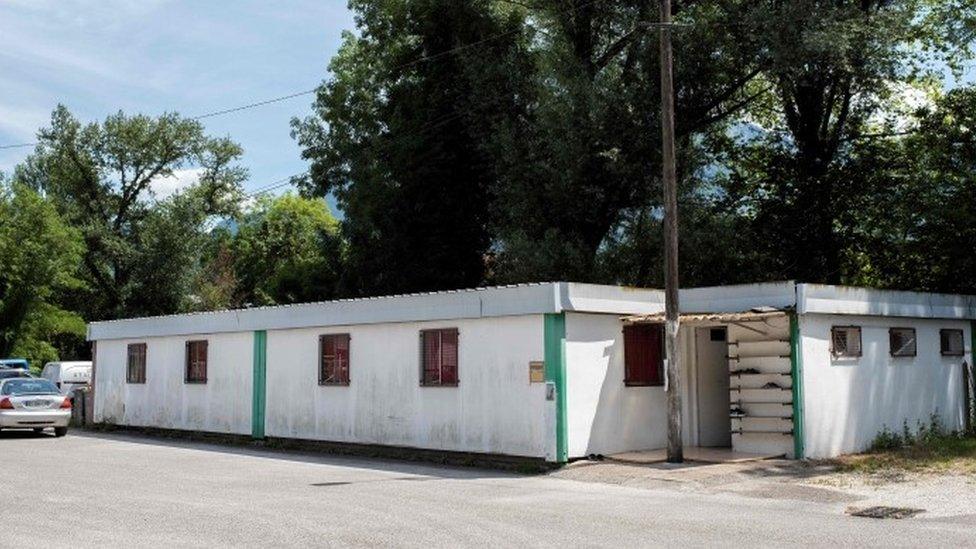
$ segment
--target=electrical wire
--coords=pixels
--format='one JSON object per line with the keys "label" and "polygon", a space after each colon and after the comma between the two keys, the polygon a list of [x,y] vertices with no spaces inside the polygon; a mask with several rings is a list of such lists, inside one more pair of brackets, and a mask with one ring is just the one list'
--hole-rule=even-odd
{"label": "electrical wire", "polygon": [[[474,42],[454,47],[444,51],[429,55],[424,55],[414,60],[397,65],[390,69],[398,70],[436,59],[491,42],[522,31],[521,26],[514,29],[494,34]],[[238,112],[316,93],[320,88],[316,88],[304,90],[281,96],[271,98],[233,107],[218,110],[191,117],[190,120],[199,120]],[[574,12],[608,0],[591,0],[591,1],[556,13],[563,14]],[[6,145],[0,145],[1,150],[38,146],[38,142]]]}

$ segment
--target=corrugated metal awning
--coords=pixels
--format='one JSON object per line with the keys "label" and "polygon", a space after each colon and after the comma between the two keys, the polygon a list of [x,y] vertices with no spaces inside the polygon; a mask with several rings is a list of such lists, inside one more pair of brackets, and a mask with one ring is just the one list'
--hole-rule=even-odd
{"label": "corrugated metal awning", "polygon": [[[763,308],[740,312],[714,313],[687,313],[679,315],[679,322],[685,324],[721,322],[737,322],[756,321],[785,316],[787,310]],[[630,324],[653,323],[663,323],[665,319],[665,313],[654,313],[656,314],[636,315],[622,317],[622,321]]]}

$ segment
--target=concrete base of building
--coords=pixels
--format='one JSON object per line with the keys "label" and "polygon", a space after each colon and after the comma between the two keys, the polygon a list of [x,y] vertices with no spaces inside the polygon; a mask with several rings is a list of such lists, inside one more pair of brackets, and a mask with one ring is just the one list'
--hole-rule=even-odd
{"label": "concrete base of building", "polygon": [[541,458],[440,450],[383,445],[270,437],[258,440],[246,435],[149,427],[128,426],[100,423],[86,429],[95,432],[114,432],[160,439],[181,440],[271,450],[282,450],[330,455],[342,455],[459,466],[495,469],[531,474],[544,472],[560,467],[557,463],[548,462]]}
{"label": "concrete base of building", "polygon": [[[683,452],[685,461],[716,464],[725,463],[739,463],[786,457],[782,453],[776,454],[765,454],[738,452],[725,448],[685,447]],[[616,461],[638,464],[648,464],[665,462],[667,458],[666,449],[656,449],[652,450],[628,452],[611,455],[606,458]]]}

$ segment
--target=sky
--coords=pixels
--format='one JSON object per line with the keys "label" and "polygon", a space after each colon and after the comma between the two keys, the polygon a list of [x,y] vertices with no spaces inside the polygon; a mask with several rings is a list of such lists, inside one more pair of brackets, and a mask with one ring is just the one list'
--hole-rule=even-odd
{"label": "sky", "polygon": [[[52,109],[61,102],[83,121],[97,121],[116,111],[156,115],[169,111],[194,116],[312,89],[327,77],[327,64],[339,46],[342,31],[353,29],[353,18],[344,0],[223,0],[0,0],[0,146],[33,142],[37,130],[47,124]],[[289,119],[309,114],[312,95],[305,96],[203,120],[208,135],[229,136],[245,148],[241,163],[251,171],[245,190],[262,188],[307,169],[290,134]],[[194,181],[197,172],[186,169],[168,180],[156,182],[157,193],[164,196]],[[32,147],[0,149],[0,171],[8,173],[32,151]],[[976,81],[976,70],[970,65],[961,81],[965,83]]]}
{"label": "sky", "polygon": [[[342,31],[353,29],[353,18],[344,0],[238,0],[233,2],[209,0],[0,0],[0,146],[33,142],[38,129],[48,124],[53,107],[62,102],[83,122],[98,121],[119,110],[152,115],[175,111],[189,117],[315,88],[327,75],[327,65],[340,44]],[[307,169],[294,140],[289,136],[291,117],[309,115],[313,95],[306,95],[277,103],[201,120],[208,135],[231,137],[245,149],[241,164],[251,171],[245,190],[258,189]],[[8,173],[33,150],[32,148],[0,149],[0,171]],[[155,187],[163,195],[195,180],[194,171],[184,171]]]}

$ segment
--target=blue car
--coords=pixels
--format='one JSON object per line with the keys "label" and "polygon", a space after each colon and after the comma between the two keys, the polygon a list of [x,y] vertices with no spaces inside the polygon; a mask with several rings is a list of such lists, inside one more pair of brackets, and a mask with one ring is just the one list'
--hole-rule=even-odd
{"label": "blue car", "polygon": [[29,371],[29,364],[27,360],[22,358],[12,358],[8,359],[0,359],[0,370],[16,370]]}

